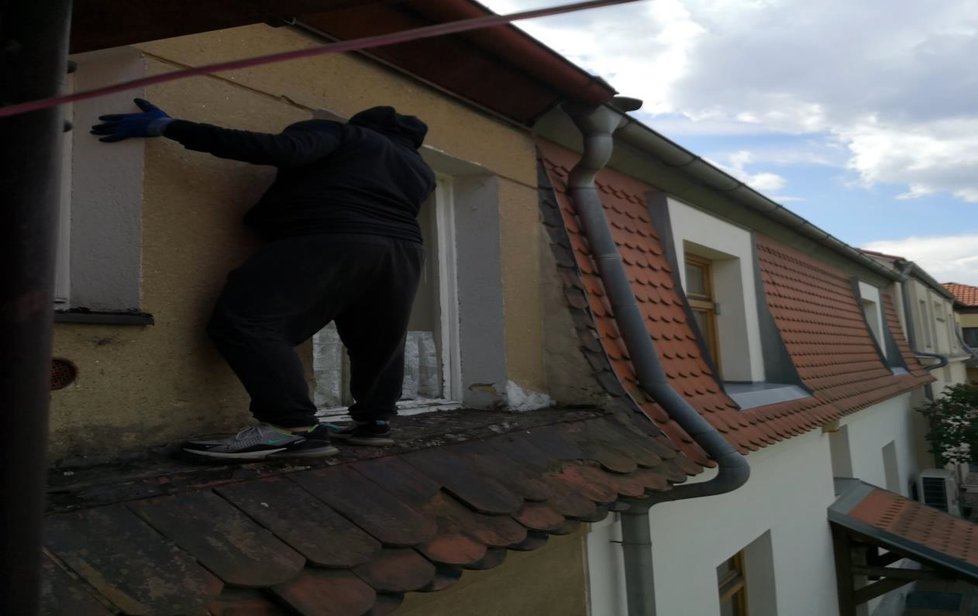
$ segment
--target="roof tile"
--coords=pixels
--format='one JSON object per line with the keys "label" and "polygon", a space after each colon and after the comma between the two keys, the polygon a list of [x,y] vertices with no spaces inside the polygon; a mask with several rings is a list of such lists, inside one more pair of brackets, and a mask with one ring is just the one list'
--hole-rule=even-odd
{"label": "roof tile", "polygon": [[348,616],[364,613],[374,605],[378,595],[370,585],[350,572],[310,568],[303,571],[301,575],[287,582],[275,586],[270,589],[272,593],[299,613],[311,616]]}
{"label": "roof tile", "polygon": [[41,569],[44,582],[41,589],[40,610],[41,614],[71,614],[75,616],[110,616],[112,613],[96,600],[83,582],[69,575],[56,564],[46,555],[42,555]]}
{"label": "roof tile", "polygon": [[[919,386],[930,380],[914,359],[908,376],[896,376],[882,363],[847,278],[832,267],[770,239],[757,235],[761,277],[767,302],[804,384],[812,390],[813,396],[775,405],[776,413],[767,413],[764,408],[743,411],[724,393],[701,351],[686,315],[685,302],[649,216],[643,196],[654,188],[607,168],[599,173],[596,183],[629,279],[671,384],[742,452],[757,449],[817,427],[829,420]],[[548,198],[556,201],[579,266],[580,288],[586,290],[591,318],[616,378],[635,400],[645,400],[624,346],[569,196],[563,189],[568,169],[574,166],[578,155],[542,140],[538,144],[550,169],[547,180],[556,190]],[[692,464],[711,465],[699,447],[653,402],[641,402],[642,409],[683,453]],[[591,363],[599,368],[604,364],[598,357]]]}
{"label": "roof tile", "polygon": [[432,539],[438,530],[434,521],[346,465],[329,468],[294,474],[290,478],[303,488],[338,512],[385,545],[396,547],[419,545]]}
{"label": "roof tile", "polygon": [[45,526],[45,546],[99,593],[123,612],[180,616],[197,613],[221,592],[223,585],[219,579],[201,567],[188,555],[149,526],[123,505],[111,505],[76,514],[58,515],[47,518]]}
{"label": "roof tile", "polygon": [[944,288],[952,294],[961,303],[968,307],[978,307],[978,287],[959,283],[943,283]]}
{"label": "roof tile", "polygon": [[212,492],[202,491],[193,494],[160,497],[136,502],[129,505],[130,509],[174,542],[228,584],[243,587],[267,587],[286,581],[296,576],[305,566],[305,558],[232,505]]}
{"label": "roof tile", "polygon": [[292,481],[281,477],[272,477],[250,482],[238,483],[217,488],[216,492],[282,539],[308,559],[310,563],[327,568],[350,568],[369,561],[379,552],[382,544]]}

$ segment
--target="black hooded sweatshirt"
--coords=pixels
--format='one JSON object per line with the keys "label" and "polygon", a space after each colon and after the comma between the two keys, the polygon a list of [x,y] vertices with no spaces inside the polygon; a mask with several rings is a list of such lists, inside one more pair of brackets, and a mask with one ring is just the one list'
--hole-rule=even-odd
{"label": "black hooded sweatshirt", "polygon": [[269,239],[326,233],[378,235],[419,242],[423,241],[416,217],[421,205],[435,188],[434,174],[418,153],[428,127],[418,118],[399,114],[391,107],[375,107],[358,113],[345,123],[323,120],[309,120],[290,125],[278,134],[254,133],[176,119],[166,127],[164,135],[179,142],[188,149],[255,164],[272,165],[278,168],[276,179],[259,201],[245,216],[244,222]]}

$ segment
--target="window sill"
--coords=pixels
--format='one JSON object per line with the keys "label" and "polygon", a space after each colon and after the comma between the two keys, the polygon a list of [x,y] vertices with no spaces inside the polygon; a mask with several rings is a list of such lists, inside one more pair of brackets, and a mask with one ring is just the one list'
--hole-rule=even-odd
{"label": "window sill", "polygon": [[67,323],[101,325],[147,326],[156,324],[151,314],[140,312],[98,312],[81,309],[71,309],[63,311],[54,311],[54,323]]}
{"label": "window sill", "polygon": [[789,384],[760,382],[751,383],[741,382],[724,382],[724,391],[744,410],[781,402],[785,402],[809,397],[810,393],[798,386]]}
{"label": "window sill", "polygon": [[[423,414],[432,412],[456,410],[462,408],[462,404],[454,401],[439,399],[425,399],[421,400],[402,400],[397,402],[398,417],[403,417]],[[321,419],[348,419],[348,407],[331,407],[327,408],[322,408],[315,414]]]}

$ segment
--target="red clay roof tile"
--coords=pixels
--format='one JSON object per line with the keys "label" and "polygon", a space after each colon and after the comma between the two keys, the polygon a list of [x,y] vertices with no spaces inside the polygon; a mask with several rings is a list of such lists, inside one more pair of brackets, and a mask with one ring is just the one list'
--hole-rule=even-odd
{"label": "red clay roof tile", "polygon": [[[596,183],[629,279],[671,384],[742,452],[764,447],[932,380],[901,346],[911,375],[897,376],[881,361],[847,277],[833,268],[802,253],[759,235],[756,240],[766,301],[804,384],[814,392],[810,397],[742,412],[719,386],[687,320],[684,299],[676,284],[657,231],[650,222],[643,196],[654,188],[607,168],[598,175]],[[658,427],[691,459],[700,465],[709,463],[699,448],[655,403],[645,402],[616,325],[585,238],[564,184],[579,155],[542,140],[539,145],[564,227],[579,267],[579,287],[587,292],[592,320],[616,377]],[[896,328],[893,335],[902,341],[902,332]]]}
{"label": "red clay roof tile", "polygon": [[883,544],[920,557],[926,562],[969,572],[973,578],[978,576],[978,525],[968,521],[914,501],[897,494],[859,481],[855,486],[848,489],[830,509],[830,521],[869,536]]}
{"label": "red clay roof tile", "polygon": [[971,307],[978,307],[978,287],[959,283],[943,283],[944,288],[952,294],[960,302],[966,306]]}

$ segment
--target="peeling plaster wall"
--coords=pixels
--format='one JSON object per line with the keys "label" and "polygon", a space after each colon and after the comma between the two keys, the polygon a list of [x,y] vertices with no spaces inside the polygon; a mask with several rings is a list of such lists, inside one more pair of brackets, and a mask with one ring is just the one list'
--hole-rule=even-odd
{"label": "peeling plaster wall", "polygon": [[[248,419],[246,395],[202,332],[226,273],[247,257],[259,243],[240,223],[240,217],[272,180],[274,169],[223,160],[188,150],[168,139],[139,142],[144,155],[141,310],[153,314],[156,325],[144,327],[56,323],[54,355],[74,361],[80,372],[75,384],[52,393],[50,457],[115,453],[183,439],[199,433],[233,430]],[[332,55],[156,85],[128,96],[145,96],[175,117],[257,131],[276,132],[289,123],[308,118],[314,109],[326,109],[344,117],[371,105],[390,104],[424,118],[431,128],[426,143],[449,156],[480,165],[499,179],[501,270],[505,328],[504,341],[506,377],[528,391],[547,391],[543,356],[534,145],[526,133],[474,110],[423,85],[356,57]],[[151,73],[316,44],[299,31],[260,25],[139,45]],[[109,182],[107,173],[73,181]],[[113,102],[103,113],[126,111]],[[300,351],[308,360],[312,353],[307,343]],[[85,131],[76,131],[76,139],[90,139]]]}
{"label": "peeling plaster wall", "polygon": [[594,370],[587,361],[582,350],[581,334],[576,330],[565,292],[562,278],[558,275],[558,264],[548,240],[541,242],[540,253],[541,270],[553,274],[541,277],[541,290],[545,315],[543,332],[546,354],[546,373],[550,395],[559,404],[586,404],[591,403],[602,406],[608,402],[609,396],[594,376]]}

